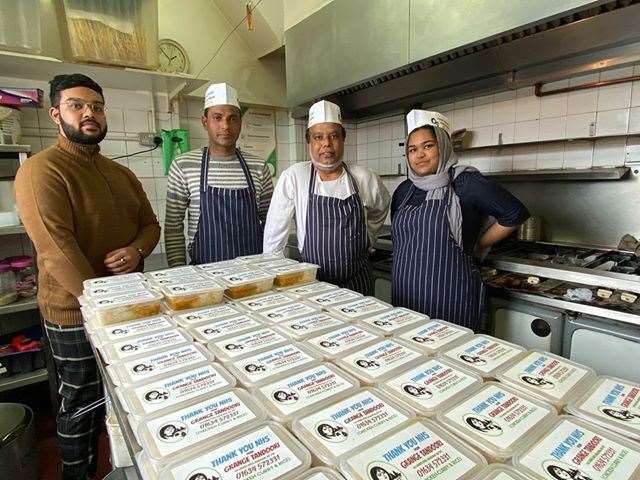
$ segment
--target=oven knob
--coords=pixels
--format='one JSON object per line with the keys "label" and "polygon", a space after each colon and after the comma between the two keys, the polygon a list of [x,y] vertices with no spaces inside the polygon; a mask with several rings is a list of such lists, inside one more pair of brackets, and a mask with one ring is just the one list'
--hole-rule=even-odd
{"label": "oven knob", "polygon": [[546,321],[539,318],[535,318],[531,323],[531,329],[534,334],[540,337],[545,337],[549,336],[551,332],[551,328],[550,324]]}

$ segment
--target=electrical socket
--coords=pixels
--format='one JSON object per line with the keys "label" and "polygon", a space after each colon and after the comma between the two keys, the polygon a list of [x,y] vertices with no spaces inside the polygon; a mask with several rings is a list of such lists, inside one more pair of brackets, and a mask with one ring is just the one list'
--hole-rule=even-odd
{"label": "electrical socket", "polygon": [[155,133],[144,132],[140,132],[139,134],[138,132],[138,141],[140,145],[144,146],[153,147],[155,146],[154,139],[156,136],[160,136]]}

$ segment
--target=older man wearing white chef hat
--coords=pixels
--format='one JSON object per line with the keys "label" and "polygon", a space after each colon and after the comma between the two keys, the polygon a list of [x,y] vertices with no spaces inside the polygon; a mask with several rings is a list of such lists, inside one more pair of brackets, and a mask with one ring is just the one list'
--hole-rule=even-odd
{"label": "older man wearing white chef hat", "polygon": [[[265,160],[240,152],[236,145],[241,129],[241,113],[236,90],[226,83],[211,84],[206,91],[203,116],[201,121],[208,134],[209,146],[178,156],[172,163],[169,174],[166,207],[165,236],[167,260],[171,267],[185,265],[187,249],[193,265],[231,259],[239,256],[260,253],[262,249],[263,227],[273,191],[271,175]],[[185,249],[184,218],[188,210],[188,241]]]}
{"label": "older man wearing white chef hat", "polygon": [[276,252],[284,249],[292,220],[295,214],[298,246],[303,261],[320,265],[319,279],[366,294],[371,294],[373,289],[368,251],[385,219],[389,208],[390,195],[379,177],[368,169],[358,166],[347,167],[343,162],[343,156],[346,131],[342,124],[340,109],[336,104],[326,101],[319,101],[310,108],[306,137],[311,161],[298,163],[285,170],[278,179],[265,227],[264,252]]}

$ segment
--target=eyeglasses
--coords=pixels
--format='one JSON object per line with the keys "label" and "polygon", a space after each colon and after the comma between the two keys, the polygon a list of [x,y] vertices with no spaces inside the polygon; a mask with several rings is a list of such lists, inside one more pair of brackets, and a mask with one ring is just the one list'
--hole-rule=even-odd
{"label": "eyeglasses", "polygon": [[[74,112],[78,113],[80,112],[84,112],[85,108],[88,106],[92,113],[97,114],[103,114],[107,112],[107,107],[101,102],[87,102],[83,100],[79,99],[69,99],[62,102],[66,105]],[[57,107],[59,108],[59,104]]]}

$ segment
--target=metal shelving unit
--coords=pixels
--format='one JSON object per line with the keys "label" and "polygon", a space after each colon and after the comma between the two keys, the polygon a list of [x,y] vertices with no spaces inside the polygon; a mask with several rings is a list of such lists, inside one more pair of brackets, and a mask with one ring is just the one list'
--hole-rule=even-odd
{"label": "metal shelving unit", "polygon": [[29,385],[36,383],[43,382],[48,380],[49,372],[45,367],[28,373],[15,375],[4,378],[0,378],[0,392],[8,391],[17,388]]}

